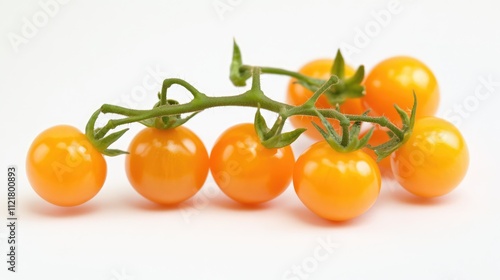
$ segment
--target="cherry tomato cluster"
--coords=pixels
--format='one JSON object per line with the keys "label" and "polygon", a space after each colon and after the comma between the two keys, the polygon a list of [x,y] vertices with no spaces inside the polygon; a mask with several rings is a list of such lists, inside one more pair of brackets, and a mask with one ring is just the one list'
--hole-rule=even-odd
{"label": "cherry tomato cluster", "polygon": [[[416,120],[411,137],[389,157],[381,159],[377,166],[373,160],[377,160],[377,155],[369,148],[349,153],[338,153],[328,147],[317,130],[308,129],[305,133],[312,138],[320,141],[309,148],[297,161],[294,171],[294,186],[299,197],[310,210],[322,217],[332,220],[346,220],[360,215],[372,206],[378,196],[381,185],[380,172],[389,179],[393,178],[404,188],[415,195],[428,198],[442,196],[452,191],[463,179],[467,171],[469,160],[468,149],[464,139],[459,130],[449,122],[434,116],[437,111],[440,97],[437,81],[431,70],[423,63],[415,58],[399,56],[386,59],[374,67],[363,82],[366,92],[364,97],[357,99],[350,99],[339,106],[341,111],[348,114],[358,114],[368,109],[373,115],[384,116],[394,123],[400,124],[400,119],[393,108],[394,104],[407,109],[412,107],[414,92],[419,102],[416,114]],[[330,75],[333,61],[327,59],[313,60],[298,71],[303,74],[324,80]],[[313,93],[292,79],[289,84],[287,100],[292,104],[298,105],[308,99]],[[368,142],[372,147],[388,142],[391,134],[386,129],[376,126]],[[290,119],[296,127],[312,126],[312,122],[320,124],[319,117],[297,117]],[[322,108],[334,107],[324,98],[319,98],[316,105]],[[344,73],[348,76],[355,72],[346,64]],[[329,122],[335,129],[339,130],[339,122],[334,120]]]}
{"label": "cherry tomato cluster", "polygon": [[[296,159],[290,145],[271,147],[264,145],[253,123],[239,124],[229,128],[219,137],[209,154],[201,139],[192,131],[180,125],[167,129],[148,127],[139,132],[131,141],[125,161],[126,174],[131,185],[140,195],[153,202],[164,205],[175,205],[192,197],[202,188],[210,171],[216,183],[224,194],[239,203],[252,205],[270,201],[284,192],[291,182],[300,200],[314,213],[328,220],[340,221],[354,218],[364,213],[374,205],[380,192],[382,176],[392,177],[405,189],[418,196],[430,198],[447,194],[457,186],[466,174],[469,158],[466,144],[458,129],[448,122],[434,116],[439,104],[439,91],[436,79],[430,69],[419,60],[409,57],[394,57],[381,62],[372,69],[362,83],[365,89],[364,97],[348,99],[334,106],[323,94],[316,100],[315,108],[333,108],[344,114],[360,115],[368,113],[372,116],[384,116],[393,124],[404,125],[394,109],[395,104],[407,111],[412,108],[414,93],[418,102],[413,131],[390,156],[377,162],[377,156],[370,148],[390,142],[393,133],[380,125],[358,137],[369,134],[369,145],[363,149],[336,151],[316,128],[325,126],[324,118],[294,115],[289,118],[294,126],[307,129],[304,133],[318,141]],[[93,198],[103,186],[107,171],[106,162],[101,152],[82,132],[71,126],[61,125],[47,129],[37,136],[29,149],[26,164],[28,178],[34,190],[45,200],[58,206],[77,206]],[[323,59],[310,62],[299,70],[300,74],[316,79],[327,80],[332,74],[333,60]],[[288,86],[287,99],[289,105],[300,106],[313,97],[313,92],[292,78]],[[337,132],[343,130],[338,119],[328,119],[329,127]],[[356,73],[352,68],[345,65],[342,75],[349,77]]]}

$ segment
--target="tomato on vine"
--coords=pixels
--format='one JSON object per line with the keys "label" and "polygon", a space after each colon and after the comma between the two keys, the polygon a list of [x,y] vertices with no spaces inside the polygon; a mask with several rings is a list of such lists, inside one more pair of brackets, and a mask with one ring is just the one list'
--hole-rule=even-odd
{"label": "tomato on vine", "polygon": [[385,60],[376,65],[368,74],[364,83],[366,90],[366,95],[363,99],[364,105],[372,110],[375,115],[385,116],[391,121],[396,124],[401,124],[399,116],[393,108],[395,103],[405,111],[411,109],[413,102],[413,92],[415,92],[419,104],[416,113],[417,118],[434,115],[438,108],[440,97],[438,83],[432,71],[423,63],[415,58],[403,56],[397,56]]}
{"label": "tomato on vine", "polygon": [[287,188],[291,181],[294,162],[294,156],[290,146],[269,149],[263,146],[256,132],[253,124],[247,123],[234,126],[226,130],[218,139],[213,147],[210,157],[210,169],[216,183],[225,194],[232,199],[243,204],[256,204],[269,201],[277,197]]}
{"label": "tomato on vine", "polygon": [[[312,78],[326,80],[332,75],[331,72],[334,60],[328,59],[318,59],[310,62],[303,66],[299,71],[299,73]],[[297,106],[301,105],[307,101],[314,93],[299,83],[294,77],[288,84],[287,98],[287,102],[292,105]],[[314,139],[319,140],[323,139],[320,133],[316,130],[312,124],[313,121],[320,126],[321,123],[318,117],[306,116],[293,116],[289,119],[293,125],[298,128],[307,128],[305,134]],[[360,98],[349,98],[340,105],[340,112],[347,114],[361,114],[365,111]],[[316,107],[322,109],[335,108],[325,95],[321,95],[316,102]],[[348,65],[344,65],[344,73],[345,77],[349,77],[353,76],[355,72],[353,68]],[[338,120],[330,119],[329,121],[335,129],[339,130],[340,126]]]}
{"label": "tomato on vine", "polygon": [[197,135],[187,128],[181,126],[176,128],[166,129],[146,128],[139,132],[130,143],[129,153],[126,157],[126,173],[131,184],[137,192],[147,199],[156,203],[164,205],[172,205],[185,201],[197,193],[203,185],[207,177],[209,166],[209,160],[207,151],[204,145]]}
{"label": "tomato on vine", "polygon": [[464,177],[468,169],[469,159],[468,149],[465,140],[457,128],[452,124],[442,119],[434,117],[425,117],[417,120],[413,129],[412,135],[409,138],[402,146],[391,155],[391,166],[396,179],[400,185],[410,192],[418,196],[425,197],[435,197],[444,195],[450,192],[457,187]]}
{"label": "tomato on vine", "polygon": [[338,221],[348,220],[359,216],[372,207],[378,197],[381,185],[381,176],[376,163],[370,156],[360,150],[348,152],[337,152],[325,141],[315,143],[298,158],[294,168],[293,182],[296,193],[305,206],[319,216],[329,220]]}
{"label": "tomato on vine", "polygon": [[55,205],[62,206],[77,206],[93,198],[101,189],[105,181],[107,169],[106,162],[100,152],[96,150],[83,133],[74,127],[66,125],[59,125],[50,128],[42,132],[35,138],[30,147],[27,155],[26,164],[26,170],[28,179],[32,187],[38,195],[47,201]]}

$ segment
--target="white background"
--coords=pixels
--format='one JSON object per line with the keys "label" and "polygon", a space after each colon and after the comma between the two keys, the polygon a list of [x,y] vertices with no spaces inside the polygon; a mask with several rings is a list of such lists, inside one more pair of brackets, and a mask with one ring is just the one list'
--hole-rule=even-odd
{"label": "white background", "polygon": [[[1,168],[14,163],[19,167],[19,273],[6,272],[6,226],[0,227],[1,279],[114,279],[286,279],[287,271],[304,264],[308,272],[304,276],[289,279],[442,279],[500,279],[500,194],[498,175],[498,128],[493,120],[500,104],[500,88],[498,83],[482,101],[473,96],[476,88],[481,87],[481,79],[500,81],[499,1],[400,1],[401,9],[363,45],[355,42],[355,37],[374,20],[374,13],[387,8],[389,1],[250,1],[244,0],[164,1],[73,1],[59,6],[45,24],[37,18],[37,33],[16,46],[11,43],[12,35],[22,36],[23,26],[44,11],[38,1],[0,1],[0,142]],[[439,115],[460,122],[459,127],[468,142],[471,157],[469,173],[457,190],[442,199],[422,201],[406,193],[397,186],[386,183],[375,206],[364,216],[347,223],[331,223],[316,217],[302,205],[291,188],[274,201],[256,209],[243,209],[219,193],[211,176],[198,196],[178,208],[162,209],[146,201],[131,188],[125,176],[123,157],[108,158],[108,178],[100,194],[82,207],[63,209],[50,205],[38,197],[30,187],[24,172],[25,156],[30,143],[40,131],[57,124],[71,124],[82,129],[91,113],[103,103],[115,103],[142,108],[153,106],[160,83],[145,96],[139,94],[143,79],[157,68],[163,73],[159,78],[178,77],[188,80],[205,93],[212,95],[236,94],[244,90],[232,86],[227,78],[233,37],[238,39],[246,63],[297,69],[307,61],[321,57],[332,57],[341,44],[350,44],[360,50],[346,59],[352,65],[364,64],[369,71],[378,61],[394,55],[407,54],[423,60],[435,72],[441,87],[441,104]],[[207,110],[186,125],[201,137],[209,150],[222,130],[236,123],[252,121],[254,110],[234,108]],[[262,89],[273,98],[284,101],[287,78],[265,76]],[[325,242],[334,242],[335,246],[326,257],[316,261],[314,251]],[[125,149],[140,126],[136,125],[116,146]],[[293,146],[297,157],[311,142],[303,137]],[[5,214],[7,193],[0,191],[0,207]],[[186,99],[186,93],[176,88],[177,98]],[[452,111],[466,104],[463,116]]]}

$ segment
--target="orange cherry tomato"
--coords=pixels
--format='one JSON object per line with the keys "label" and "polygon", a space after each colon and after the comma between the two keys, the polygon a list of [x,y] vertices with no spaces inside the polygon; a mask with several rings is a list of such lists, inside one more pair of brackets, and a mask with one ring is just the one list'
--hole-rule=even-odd
{"label": "orange cherry tomato", "polygon": [[104,157],[93,147],[84,134],[74,127],[66,125],[60,125],[49,128],[38,135],[30,146],[26,161],[26,169],[28,179],[32,187],[38,195],[47,201],[55,205],[62,206],[76,206],[82,204],[95,196],[100,190],[105,182],[107,167]]}
{"label": "orange cherry tomato", "polygon": [[394,103],[405,110],[410,111],[414,103],[413,90],[416,95],[418,103],[416,114],[417,118],[434,115],[438,108],[440,97],[437,80],[431,70],[423,62],[411,57],[399,56],[387,59],[376,65],[369,73],[365,80],[366,95],[363,99],[364,105],[372,110],[375,115],[385,116],[395,124],[400,125],[401,120],[397,112],[394,108]]}
{"label": "orange cherry tomato", "polygon": [[343,153],[335,151],[324,140],[314,144],[299,157],[294,167],[293,182],[296,193],[305,206],[319,216],[329,220],[342,221],[354,218],[366,212],[375,202],[379,194],[381,183],[381,175],[376,163],[370,156],[359,150],[353,152]]}
{"label": "orange cherry tomato", "polygon": [[256,132],[253,124],[239,124],[228,129],[218,138],[212,150],[210,158],[210,166],[211,172],[217,184],[224,193],[234,200],[243,204],[256,204],[266,202],[273,199],[279,195],[287,188],[291,181],[294,162],[294,156],[290,146],[276,149],[270,149],[266,148],[261,144]]}
{"label": "orange cherry tomato", "polygon": [[[298,72],[310,77],[327,80],[331,76],[330,71],[334,61],[330,59],[319,59],[310,62],[302,67]],[[301,105],[307,101],[314,93],[298,84],[296,79],[291,79],[288,86],[287,99],[288,103],[295,106]],[[313,121],[322,127],[320,119],[317,117],[303,116],[293,116],[289,118],[293,125],[298,128],[306,128],[307,130],[305,134],[314,139],[319,140],[324,139],[311,122]],[[365,111],[361,101],[361,98],[349,99],[340,105],[340,112],[348,114],[361,114]],[[322,95],[315,104],[317,108],[333,108],[326,96]],[[354,69],[347,65],[345,67],[345,76],[350,77],[355,73]],[[334,128],[339,131],[341,129],[338,120],[328,119]]]}
{"label": "orange cherry tomato", "polygon": [[[386,128],[378,126],[375,126],[373,133],[368,143],[370,145],[374,147],[384,143],[390,139]],[[385,176],[392,176],[392,173],[390,161],[390,157],[386,157],[377,163],[382,175]],[[365,147],[361,150],[369,155],[377,162],[377,156],[373,150]],[[364,136],[367,132],[360,134],[360,138]]]}
{"label": "orange cherry tomato", "polygon": [[468,169],[469,159],[468,149],[465,141],[458,129],[452,124],[442,119],[434,117],[426,117],[416,121],[412,134],[408,141],[391,155],[391,166],[396,179],[400,185],[410,192],[418,196],[425,197],[435,197],[444,195],[450,192],[457,187],[464,177]]}
{"label": "orange cherry tomato", "polygon": [[145,128],[136,135],[130,144],[129,153],[126,157],[126,172],[130,183],[138,193],[149,200],[162,205],[172,205],[185,201],[197,193],[203,185],[207,177],[209,166],[209,160],[207,151],[201,140],[189,129],[181,126],[176,128],[164,130],[153,128]]}

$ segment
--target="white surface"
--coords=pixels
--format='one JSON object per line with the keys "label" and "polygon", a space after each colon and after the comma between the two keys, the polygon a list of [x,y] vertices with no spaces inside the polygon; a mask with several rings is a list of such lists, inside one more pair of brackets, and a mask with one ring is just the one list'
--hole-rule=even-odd
{"label": "white surface", "polygon": [[[257,209],[242,209],[219,193],[210,177],[199,195],[179,209],[159,209],[136,194],[127,181],[123,166],[124,157],[108,159],[109,174],[102,192],[84,207],[61,209],[45,203],[31,190],[24,173],[25,154],[32,140],[41,130],[63,122],[83,128],[90,114],[101,104],[130,99],[132,107],[147,108],[153,104],[157,87],[149,90],[146,98],[134,95],[151,69],[159,68],[166,77],[184,78],[206,93],[214,95],[235,94],[244,90],[234,88],[227,78],[233,37],[237,37],[246,63],[296,69],[309,60],[319,57],[332,57],[342,42],[352,44],[358,28],[364,28],[373,18],[372,12],[387,8],[389,1],[272,1],[218,0],[190,1],[69,1],[16,52],[9,41],[9,32],[20,34],[24,17],[29,19],[42,10],[38,1],[2,1],[0,5],[0,93],[1,168],[17,163],[19,170],[19,273],[7,273],[5,261],[0,266],[0,279],[137,279],[284,279],[288,270],[303,263],[310,269],[306,279],[500,279],[500,226],[500,215],[498,167],[499,149],[493,137],[498,135],[498,127],[492,124],[500,102],[500,86],[495,86],[492,93],[467,112],[459,127],[468,141],[471,158],[469,173],[458,189],[442,199],[426,203],[414,198],[395,186],[385,185],[378,201],[369,213],[349,223],[333,224],[317,218],[301,205],[291,188],[275,201]],[[471,100],[482,76],[500,80],[499,61],[500,38],[496,29],[500,26],[499,1],[401,1],[402,10],[365,46],[347,61],[353,65],[364,63],[368,70],[378,61],[397,54],[408,54],[424,60],[436,73],[442,93],[440,116],[454,117],[446,111]],[[210,109],[187,124],[204,140],[208,150],[223,130],[233,124],[252,121],[254,110]],[[262,89],[273,98],[283,100],[287,78],[264,77]],[[328,240],[336,244],[330,253],[314,261],[315,251]],[[117,145],[123,149],[140,126],[135,126]],[[294,147],[297,156],[311,143],[303,137]],[[5,228],[0,228],[0,253],[6,255]],[[0,209],[6,209],[6,191],[0,191]],[[225,4],[228,11],[218,14],[213,4]]]}

